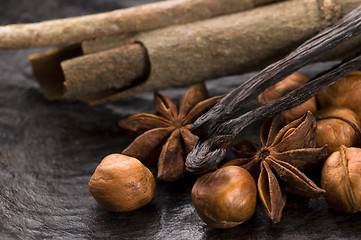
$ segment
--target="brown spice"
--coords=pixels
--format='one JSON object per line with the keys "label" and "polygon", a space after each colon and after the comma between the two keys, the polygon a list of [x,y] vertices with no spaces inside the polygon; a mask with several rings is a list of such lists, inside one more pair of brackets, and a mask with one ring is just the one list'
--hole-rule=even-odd
{"label": "brown spice", "polygon": [[257,191],[255,182],[251,175],[243,168],[236,166],[228,166],[202,176],[197,180],[192,189],[192,200],[196,211],[202,220],[206,222],[209,225],[216,228],[229,228],[234,227],[250,219],[253,215],[256,209]]}
{"label": "brown spice", "polygon": [[[307,83],[309,79],[304,75],[300,73],[296,72],[274,85],[268,88],[262,93],[257,98],[259,103],[263,105],[274,100],[279,98],[296,89],[302,86]],[[294,120],[302,116],[308,111],[315,113],[317,109],[316,103],[316,99],[317,98],[313,97],[296,107],[282,112],[285,118],[290,121]]]}
{"label": "brown spice", "polygon": [[158,93],[155,94],[155,107],[157,115],[142,113],[134,115],[119,122],[119,126],[124,130],[135,135],[139,135],[123,152],[123,154],[134,157],[151,166],[158,162],[158,179],[169,181],[173,181],[177,180],[183,176],[185,157],[190,152],[199,138],[190,132],[191,124],[201,115],[212,107],[222,96],[217,96],[212,98],[208,98],[208,94],[204,83],[195,85],[188,90],[180,101],[179,108],[169,98]]}
{"label": "brown spice", "polygon": [[328,145],[328,153],[330,154],[339,150],[342,144],[346,147],[359,146],[361,142],[361,125],[360,120],[356,113],[351,110],[347,108],[341,107],[332,107],[323,109],[317,112],[315,116],[317,121],[316,136],[316,146],[320,147],[326,144]]}
{"label": "brown spice", "polygon": [[323,89],[316,97],[319,104],[321,108],[336,107],[344,107],[348,108],[352,110],[361,118],[361,103],[360,105],[361,99],[361,71],[354,71],[349,74],[343,78],[339,80],[333,84]]}
{"label": "brown spice", "polygon": [[156,185],[153,175],[150,170],[143,165],[140,161],[134,158],[120,154],[111,154],[106,156],[98,166],[90,179],[88,185],[90,193],[99,204],[101,206],[109,211],[122,212],[127,212],[132,211],[148,204],[154,197]]}
{"label": "brown spice", "polygon": [[353,147],[348,148],[342,145],[339,150],[330,155],[327,159],[322,169],[321,186],[326,190],[325,197],[326,202],[328,203],[330,207],[339,212],[346,213],[355,213],[361,211],[361,188],[360,183],[361,177],[361,149]]}
{"label": "brown spice", "polygon": [[138,32],[173,25],[197,21],[253,8],[257,6],[276,1],[277,0],[250,0],[246,1],[232,0],[177,0],[173,1],[162,1],[129,8],[116,10],[108,12],[76,17],[46,21],[37,23],[23,24],[17,24],[0,27],[0,48],[30,48],[47,46],[80,41],[126,33]]}
{"label": "brown spice", "polygon": [[266,212],[272,223],[276,223],[281,220],[282,212],[286,198],[285,192],[287,192],[310,198],[319,198],[325,191],[320,188],[310,179],[298,169],[307,169],[319,165],[321,161],[327,156],[327,147],[315,148],[315,132],[316,122],[314,117],[310,111],[302,117],[290,123],[282,128],[284,121],[282,115],[278,115],[271,121],[266,122],[261,129],[261,136],[262,148],[260,149],[253,144],[247,141],[242,141],[233,146],[234,152],[238,158],[225,165],[237,165],[242,167],[251,172],[254,177],[258,178],[258,191]]}

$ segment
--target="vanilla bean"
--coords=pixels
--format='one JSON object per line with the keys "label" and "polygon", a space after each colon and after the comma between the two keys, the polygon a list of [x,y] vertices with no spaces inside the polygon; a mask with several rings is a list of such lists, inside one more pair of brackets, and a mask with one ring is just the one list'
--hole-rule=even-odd
{"label": "vanilla bean", "polygon": [[286,57],[272,64],[250,79],[229,93],[217,104],[209,111],[200,117],[192,126],[192,132],[204,139],[211,135],[213,130],[219,125],[229,120],[237,117],[244,112],[244,107],[250,100],[254,98],[266,89],[299,69],[322,55],[342,42],[360,33],[361,31],[361,6],[359,6],[343,18],[336,24],[326,29],[300,46]]}
{"label": "vanilla bean", "polygon": [[280,112],[294,107],[306,101],[313,96],[317,94],[320,90],[341,78],[346,76],[350,72],[355,70],[361,67],[361,53],[354,58],[338,65],[318,77],[313,79],[302,87],[295,90],[279,99],[273,101],[261,106],[238,117],[225,122],[220,125],[215,129],[210,137],[202,141],[199,141],[187,158],[186,166],[188,171],[195,173],[204,173],[216,169],[218,164],[222,159],[225,152],[225,147],[230,144],[234,137],[242,131],[246,127],[255,121],[271,117]]}
{"label": "vanilla bean", "polygon": [[252,111],[246,113],[237,118],[231,120],[220,125],[216,130],[216,134],[223,134],[236,136],[245,126],[259,119],[263,119],[274,116],[277,113],[297,106],[306,101],[316,94],[322,89],[330,85],[339,79],[343,78],[351,72],[361,67],[361,54],[358,54],[356,57],[342,63],[327,71],[318,77],[312,79],[303,86],[276,100],[268,103]]}
{"label": "vanilla bean", "polygon": [[253,98],[269,87],[339,44],[345,40],[357,35],[361,32],[361,5],[342,19],[335,25],[325,30],[306,42],[283,59],[271,65],[249,80],[228,94],[217,104],[209,111],[198,119],[194,124],[192,128],[192,132],[197,134],[200,138],[193,150],[187,155],[186,167],[188,171],[195,173],[202,173],[214,170],[222,159],[225,153],[225,147],[229,145],[233,139],[240,131],[253,122],[276,114],[282,111],[296,106],[313,96],[324,87],[330,84],[361,66],[361,59],[360,55],[345,62],[327,72],[321,76],[311,81],[301,88],[297,89],[280,99],[245,113],[244,106]]}

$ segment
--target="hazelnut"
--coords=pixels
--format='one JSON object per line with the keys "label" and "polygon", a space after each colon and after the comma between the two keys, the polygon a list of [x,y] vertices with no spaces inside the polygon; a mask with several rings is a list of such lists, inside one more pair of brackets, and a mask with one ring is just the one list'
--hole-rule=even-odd
{"label": "hazelnut", "polygon": [[241,167],[235,166],[229,166],[218,169],[214,172],[209,173],[202,176],[198,179],[192,189],[192,198],[195,209],[201,219],[209,225],[216,228],[230,228],[238,225],[251,218],[255,212],[257,192],[255,182],[251,174]]}
{"label": "hazelnut", "polygon": [[339,149],[341,145],[345,145],[346,147],[355,146],[359,144],[360,130],[360,121],[357,115],[351,110],[346,108],[340,107],[331,108],[323,109],[317,112],[316,115],[317,124],[316,129],[316,146],[321,147],[327,144],[329,154]]}
{"label": "hazelnut", "polygon": [[[300,87],[307,83],[308,78],[302,74],[296,72],[274,85],[268,88],[262,93],[258,97],[258,102],[262,105],[279,98]],[[313,97],[296,107],[282,112],[283,116],[289,121],[294,120],[304,115],[308,111],[315,113],[317,108],[316,103],[316,99],[317,98]]]}
{"label": "hazelnut", "polygon": [[361,88],[361,71],[355,71],[337,81],[333,84],[327,87],[322,90],[316,95],[317,101],[320,107],[320,108],[337,107],[345,107],[350,109],[355,112],[359,116],[361,116],[361,92],[360,94]]}
{"label": "hazelnut", "polygon": [[321,183],[322,188],[326,190],[324,197],[330,207],[337,211],[344,213],[353,213],[361,211],[361,149],[352,147],[348,148],[342,145],[339,150],[331,154],[325,162],[322,170]]}
{"label": "hazelnut", "polygon": [[155,180],[150,170],[143,165],[140,161],[135,158],[120,154],[111,154],[104,158],[96,169],[90,180],[88,185],[91,194],[100,206],[110,211],[122,212],[126,212],[134,210],[143,206],[150,202],[154,195],[155,189]]}

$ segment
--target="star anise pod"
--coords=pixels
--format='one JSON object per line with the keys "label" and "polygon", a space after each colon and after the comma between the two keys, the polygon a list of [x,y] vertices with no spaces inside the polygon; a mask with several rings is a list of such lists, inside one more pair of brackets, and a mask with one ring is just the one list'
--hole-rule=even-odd
{"label": "star anise pod", "polygon": [[305,115],[284,126],[285,121],[281,115],[278,115],[270,121],[266,122],[262,127],[260,136],[262,148],[246,140],[241,141],[233,146],[233,151],[238,158],[225,165],[238,165],[248,170],[255,178],[259,177],[257,186],[260,198],[267,214],[273,224],[281,221],[282,212],[286,199],[286,192],[310,198],[319,198],[325,191],[317,186],[313,181],[300,171],[300,169],[308,169],[319,165],[327,157],[327,146],[320,148],[315,148],[315,130],[316,124],[315,117],[308,111]]}
{"label": "star anise pod", "polygon": [[157,178],[166,181],[173,181],[177,180],[183,176],[185,159],[188,153],[191,151],[198,140],[198,137],[190,132],[190,128],[193,122],[201,115],[207,111],[218,101],[223,97],[217,96],[209,98],[205,85],[202,83],[193,86],[187,91],[181,99],[179,105],[179,110],[174,102],[167,97],[155,92],[155,107],[157,115],[145,113],[136,114],[120,121],[119,126],[127,132],[138,136],[122,153],[126,155],[134,157],[138,159],[148,166],[158,166]]}

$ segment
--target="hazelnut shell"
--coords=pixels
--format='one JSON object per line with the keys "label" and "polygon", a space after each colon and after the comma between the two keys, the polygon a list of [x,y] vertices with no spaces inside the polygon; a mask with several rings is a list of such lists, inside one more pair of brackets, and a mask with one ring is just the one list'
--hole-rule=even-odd
{"label": "hazelnut shell", "polygon": [[217,171],[210,173],[204,175],[198,179],[192,189],[192,199],[196,210],[201,219],[209,225],[216,228],[230,228],[238,225],[251,218],[255,212],[257,192],[255,182],[251,174],[241,167],[235,166],[229,166],[218,169]]}
{"label": "hazelnut shell", "polygon": [[352,147],[348,148],[341,146],[339,150],[331,154],[325,162],[322,170],[321,183],[322,188],[326,190],[324,197],[330,207],[339,212],[346,213],[353,213],[361,211],[361,149]]}
{"label": "hazelnut shell", "polygon": [[356,113],[351,110],[347,108],[339,107],[333,108],[328,108],[320,110],[316,114],[317,123],[316,130],[316,146],[321,147],[327,144],[329,154],[338,150],[342,144],[347,147],[355,146],[359,145],[360,137],[360,121]]}
{"label": "hazelnut shell", "polygon": [[145,205],[151,201],[154,195],[155,189],[155,180],[150,170],[143,165],[140,161],[135,158],[120,154],[111,154],[103,159],[96,169],[90,180],[88,185],[91,194],[100,206],[110,211],[123,212],[132,211]]}
{"label": "hazelnut shell", "polygon": [[344,107],[348,108],[352,110],[359,116],[361,116],[361,71],[355,71],[337,81],[333,84],[327,87],[322,90],[316,95],[317,101],[320,107],[320,108],[337,107]]}

